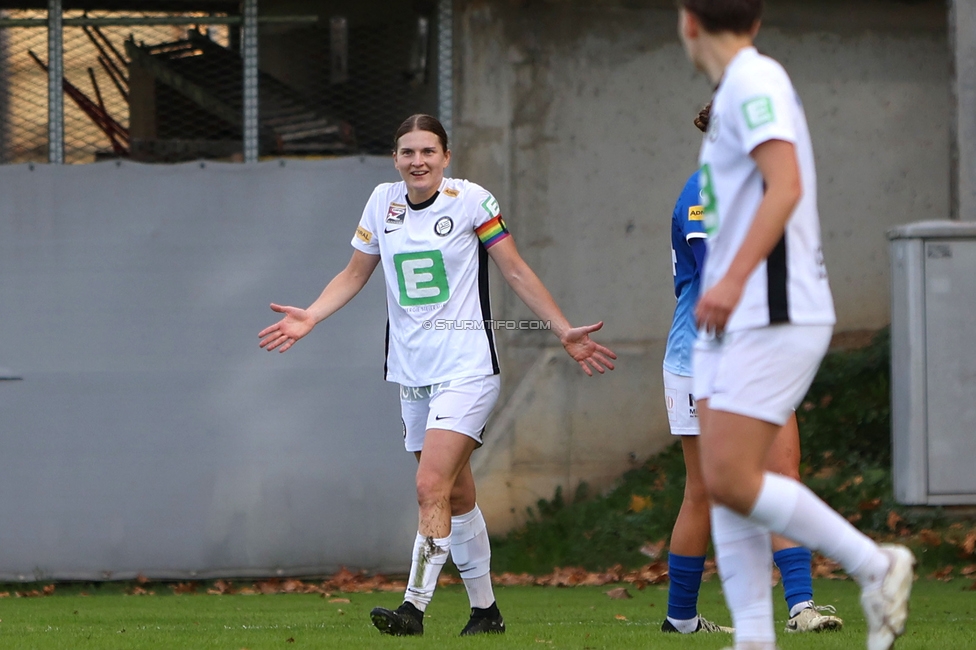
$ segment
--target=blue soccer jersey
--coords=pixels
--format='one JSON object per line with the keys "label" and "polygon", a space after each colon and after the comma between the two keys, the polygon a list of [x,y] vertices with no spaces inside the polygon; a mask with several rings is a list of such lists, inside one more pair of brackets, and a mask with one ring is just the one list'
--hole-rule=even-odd
{"label": "blue soccer jersey", "polygon": [[[694,311],[699,292],[700,268],[703,257],[705,233],[703,221],[704,212],[700,195],[697,171],[688,180],[675,206],[672,218],[672,256],[676,304],[671,329],[669,333],[664,360],[664,369],[676,375],[691,376],[691,350],[697,335]],[[701,252],[696,260],[695,247]]]}

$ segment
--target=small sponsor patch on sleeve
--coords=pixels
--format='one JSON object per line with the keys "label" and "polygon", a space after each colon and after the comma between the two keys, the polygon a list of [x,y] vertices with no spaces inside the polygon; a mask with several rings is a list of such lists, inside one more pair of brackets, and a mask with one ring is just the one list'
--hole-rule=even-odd
{"label": "small sponsor patch on sleeve", "polygon": [[743,103],[742,110],[748,126],[751,130],[776,121],[771,98],[767,96],[761,96],[749,100]]}
{"label": "small sponsor patch on sleeve", "polygon": [[688,210],[688,221],[702,221],[704,218],[704,206],[700,205],[696,205],[694,206],[690,206]]}
{"label": "small sponsor patch on sleeve", "polygon": [[459,195],[459,190],[452,188],[447,188],[442,192],[447,196],[453,198],[457,198]]}
{"label": "small sponsor patch on sleeve", "polygon": [[356,237],[365,243],[369,244],[373,236],[372,233],[361,226],[358,226],[356,230]]}

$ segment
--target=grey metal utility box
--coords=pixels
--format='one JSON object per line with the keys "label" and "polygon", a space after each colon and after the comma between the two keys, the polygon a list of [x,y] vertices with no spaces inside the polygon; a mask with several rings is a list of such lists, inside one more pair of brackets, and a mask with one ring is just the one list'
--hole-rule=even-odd
{"label": "grey metal utility box", "polygon": [[931,505],[976,504],[976,222],[927,221],[903,225],[889,231],[892,279],[892,323],[891,327],[893,480],[895,499],[904,504]]}

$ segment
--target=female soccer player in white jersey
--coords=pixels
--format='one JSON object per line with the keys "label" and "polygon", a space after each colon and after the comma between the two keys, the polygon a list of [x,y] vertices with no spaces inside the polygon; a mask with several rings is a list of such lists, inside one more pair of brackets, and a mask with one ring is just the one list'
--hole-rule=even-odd
{"label": "female soccer player in white jersey", "polygon": [[475,502],[475,485],[468,458],[479,445],[499,390],[499,371],[490,321],[487,259],[492,258],[513,290],[540,319],[548,322],[568,353],[588,375],[613,369],[614,352],[588,338],[603,323],[573,328],[539,279],[519,255],[492,194],[470,181],[443,177],[451,157],[446,132],[437,119],[427,115],[413,115],[402,124],[395,135],[393,158],[402,182],[378,185],[369,199],[355,233],[351,260],[307,309],[271,304],[271,308],[285,317],[259,333],[262,348],[284,352],[361,291],[377,265],[382,264],[387,289],[388,317],[386,380],[399,384],[406,451],[416,453],[419,463],[416,479],[419,525],[404,602],[395,611],[377,607],[370,612],[373,623],[383,634],[422,635],[423,617],[446,559],[451,554],[465,584],[472,610],[462,635],[505,632],[504,622],[494,599],[489,571],[490,551],[485,521]]}
{"label": "female soccer player in white jersey", "polygon": [[[686,183],[672,214],[672,256],[676,304],[664,358],[664,384],[671,434],[680,437],[686,472],[684,496],[672,533],[668,561],[669,588],[667,616],[660,629],[667,633],[734,632],[698,616],[697,604],[710,533],[709,504],[700,465],[699,429],[691,368],[692,347],[697,335],[694,312],[705,255],[704,210],[696,171]],[[811,573],[811,551],[781,537],[773,536],[773,560],[781,572],[785,598],[789,609],[788,632],[817,632],[842,629],[843,623],[832,606],[819,606],[814,603]],[[775,438],[766,459],[766,469],[799,480],[799,432],[795,415],[791,415]],[[710,103],[697,114],[694,124],[702,131],[706,131],[710,118]]]}
{"label": "female soccer player in white jersey", "polygon": [[700,178],[708,249],[696,315],[700,333],[693,355],[694,389],[701,429],[701,463],[706,488],[712,503],[712,533],[724,593],[735,625],[735,650],[771,650],[775,649],[770,582],[771,564],[770,532],[777,533],[836,560],[859,582],[868,629],[868,650],[887,650],[904,630],[915,559],[903,546],[879,547],[797,481],[764,470],[765,457],[774,437],[803,397],[828,346],[835,317],[821,251],[813,153],[803,109],[784,68],[752,47],[762,13],[762,0],[680,0],[679,34],[690,61],[718,87],[712,101],[711,119],[700,153]]}

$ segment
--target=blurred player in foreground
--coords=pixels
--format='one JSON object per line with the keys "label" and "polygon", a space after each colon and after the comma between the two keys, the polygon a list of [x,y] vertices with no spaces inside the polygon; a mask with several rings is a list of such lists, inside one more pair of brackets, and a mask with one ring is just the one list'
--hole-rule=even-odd
{"label": "blurred player in foreground", "polygon": [[[696,405],[693,395],[691,369],[692,346],[697,336],[694,312],[705,255],[706,239],[697,171],[687,182],[676,204],[672,217],[672,256],[676,305],[664,359],[665,394],[672,435],[680,437],[686,470],[684,498],[671,536],[669,559],[669,593],[667,617],[661,631],[675,633],[718,632],[732,633],[733,629],[718,625],[698,615],[697,604],[710,533],[709,505],[700,466],[699,429]],[[773,536],[773,560],[780,569],[789,615],[786,632],[816,632],[841,629],[843,623],[832,606],[818,606],[813,602],[810,550],[777,536]],[[799,433],[794,413],[775,437],[766,462],[766,469],[799,480]],[[708,128],[711,104],[700,111],[694,122],[702,132]]]}
{"label": "blurred player in foreground", "polygon": [[904,631],[913,576],[914,557],[903,545],[878,546],[796,480],[765,470],[766,458],[776,436],[806,392],[829,345],[835,316],[821,249],[813,153],[804,112],[789,77],[778,63],[758,53],[753,45],[762,14],[762,0],[680,0],[679,34],[689,59],[716,86],[709,125],[698,160],[708,253],[695,314],[700,333],[693,352],[694,395],[699,411],[702,476],[711,502],[711,528],[723,590],[735,627],[735,650],[773,650],[776,646],[772,610],[770,533],[782,535],[835,560],[859,583],[868,629],[867,650],[887,650]]}
{"label": "blurred player in foreground", "polygon": [[475,485],[469,461],[472,452],[481,445],[486,423],[498,396],[500,383],[488,293],[488,258],[492,258],[513,290],[542,321],[548,322],[566,350],[588,375],[613,369],[614,352],[588,338],[603,323],[573,328],[537,276],[520,257],[492,194],[472,182],[443,177],[451,157],[445,130],[437,119],[427,115],[413,115],[402,124],[395,135],[393,161],[403,181],[378,185],[369,199],[355,233],[351,260],[307,309],[271,304],[271,308],[285,317],[259,333],[261,348],[284,352],[349,301],[362,289],[377,266],[382,264],[387,290],[388,313],[386,379],[399,384],[405,448],[416,455],[419,463],[416,479],[419,524],[404,601],[397,609],[373,608],[371,621],[383,633],[400,636],[423,634],[423,618],[448,555],[452,556],[469,594],[471,616],[461,635],[505,632],[505,625],[494,598],[490,574],[490,546],[485,521],[476,503]]}

